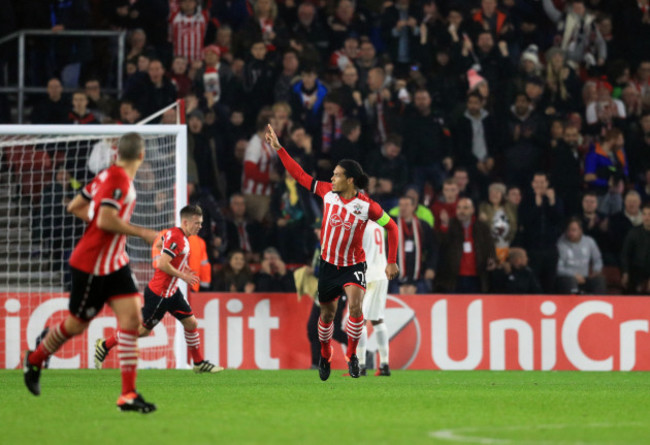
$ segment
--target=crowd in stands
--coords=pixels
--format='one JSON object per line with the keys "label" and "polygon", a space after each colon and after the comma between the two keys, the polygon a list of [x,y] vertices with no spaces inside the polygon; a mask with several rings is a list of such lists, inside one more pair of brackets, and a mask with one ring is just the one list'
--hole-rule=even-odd
{"label": "crowd in stands", "polygon": [[[263,139],[265,125],[270,121],[287,151],[312,175],[327,182],[337,161],[348,157],[360,161],[371,177],[367,193],[394,216],[400,228],[400,276],[393,285],[393,292],[605,293],[618,290],[630,293],[650,293],[650,0],[131,0],[50,2],[42,0],[11,0],[14,28],[109,29],[129,31],[122,95],[110,97],[101,90],[114,80],[107,66],[116,48],[92,46],[89,39],[75,37],[66,45],[32,42],[29,46],[28,82],[47,86],[47,97],[32,104],[31,123],[134,123],[179,98],[185,99],[188,130],[190,201],[201,205],[208,215],[202,234],[214,272],[210,289],[221,291],[293,291],[292,265],[309,263],[318,242],[312,229],[322,205],[285,173],[274,151]],[[63,94],[63,87],[76,89],[72,95]],[[55,176],[65,183],[65,171]]]}

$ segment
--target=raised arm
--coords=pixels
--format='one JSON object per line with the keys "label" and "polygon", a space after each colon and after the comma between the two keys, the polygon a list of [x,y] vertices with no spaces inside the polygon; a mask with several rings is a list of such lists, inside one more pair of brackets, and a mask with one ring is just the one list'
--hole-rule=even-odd
{"label": "raised arm", "polygon": [[291,158],[291,157],[280,144],[276,134],[269,123],[265,136],[266,142],[277,152],[280,159],[289,174],[301,185],[313,193],[323,196],[325,191],[324,187],[319,186],[324,184],[314,180],[314,178],[303,170],[301,166]]}
{"label": "raised arm", "polygon": [[558,23],[562,17],[562,13],[553,5],[552,0],[542,0],[543,9],[551,21],[555,23]]}

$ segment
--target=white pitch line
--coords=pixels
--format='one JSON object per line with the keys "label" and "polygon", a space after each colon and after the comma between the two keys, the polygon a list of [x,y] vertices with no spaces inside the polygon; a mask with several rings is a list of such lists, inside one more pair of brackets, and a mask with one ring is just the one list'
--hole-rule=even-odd
{"label": "white pitch line", "polygon": [[493,437],[479,436],[472,435],[472,433],[485,433],[492,434],[504,431],[520,431],[524,430],[537,431],[548,429],[563,429],[572,427],[587,428],[617,428],[624,427],[647,426],[641,423],[596,423],[583,425],[569,424],[526,425],[494,427],[487,426],[485,427],[465,427],[453,429],[443,429],[428,433],[431,438],[455,442],[483,444],[487,445],[502,444],[524,444],[537,445],[554,444],[552,445],[562,444],[581,445],[587,442],[582,442],[531,440],[523,440],[501,439]]}

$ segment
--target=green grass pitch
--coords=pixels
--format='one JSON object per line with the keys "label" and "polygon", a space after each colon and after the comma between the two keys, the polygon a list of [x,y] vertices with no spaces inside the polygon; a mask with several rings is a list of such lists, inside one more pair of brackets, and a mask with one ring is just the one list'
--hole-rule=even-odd
{"label": "green grass pitch", "polygon": [[0,444],[279,444],[341,443],[396,444],[466,443],[503,444],[650,443],[650,381],[648,373],[510,372],[463,372],[397,371],[387,378],[371,376],[357,380],[342,376],[343,371],[333,370],[328,382],[320,382],[317,371],[246,371],[228,370],[216,375],[195,375],[190,371],[166,370],[141,370],[138,376],[138,386],[145,398],[158,404],[158,411],[148,415],[118,412],[114,404],[119,390],[119,373],[115,370],[44,370],[41,378],[42,396],[34,397],[24,388],[21,371],[0,371]]}

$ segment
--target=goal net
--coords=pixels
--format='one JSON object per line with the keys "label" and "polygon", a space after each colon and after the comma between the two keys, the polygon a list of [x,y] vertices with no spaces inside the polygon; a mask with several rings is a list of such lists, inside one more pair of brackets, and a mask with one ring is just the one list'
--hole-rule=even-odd
{"label": "goal net", "polygon": [[[110,165],[116,157],[117,143],[121,135],[134,130],[142,135],[146,144],[145,159],[134,180],[137,196],[136,206],[130,222],[159,231],[180,224],[179,211],[187,202],[186,159],[186,127],[182,125],[125,126],[121,125],[71,126],[15,126],[0,126],[0,317],[0,368],[16,368],[19,364],[21,350],[34,348],[37,338],[44,328],[60,322],[66,315],[70,283],[69,256],[84,230],[86,224],[66,212],[65,206],[97,173]],[[50,367],[83,368],[92,366],[95,339],[114,333],[116,322],[110,309],[106,308],[91,323],[86,333],[66,344],[51,360]],[[175,322],[167,316],[151,337],[139,340],[141,367],[177,367],[178,355],[174,349],[185,350],[184,339],[177,347]],[[128,237],[127,247],[131,268],[142,292],[153,274],[151,247],[139,238]],[[106,364],[107,368],[117,366],[116,354],[112,354]]]}

